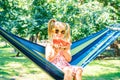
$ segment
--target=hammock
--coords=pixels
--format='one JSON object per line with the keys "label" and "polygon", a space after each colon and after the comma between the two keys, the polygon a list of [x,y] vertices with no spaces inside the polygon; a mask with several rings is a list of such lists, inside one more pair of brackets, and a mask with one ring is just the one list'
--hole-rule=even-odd
{"label": "hammock", "polygon": [[[72,65],[78,65],[84,68],[85,66],[93,60],[101,53],[111,44],[115,41],[120,34],[120,32],[118,30],[114,30],[107,28],[106,28],[102,30],[89,36],[85,38],[72,43],[71,49],[72,57],[72,61],[69,63]],[[59,69],[44,58],[45,54],[45,47],[41,45],[39,45],[35,43],[33,43],[29,41],[19,37],[11,33],[6,32],[5,30],[0,27],[0,35],[11,44],[20,51],[32,61],[37,64],[37,65],[45,71],[51,76],[55,79],[59,80],[63,79],[64,75],[64,73]]]}

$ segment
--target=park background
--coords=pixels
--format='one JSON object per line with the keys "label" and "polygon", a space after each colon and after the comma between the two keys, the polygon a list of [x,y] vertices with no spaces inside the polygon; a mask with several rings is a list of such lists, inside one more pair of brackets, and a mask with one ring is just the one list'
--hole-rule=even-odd
{"label": "park background", "polygon": [[[47,39],[47,24],[49,20],[53,18],[63,22],[66,22],[70,24],[71,29],[72,41],[75,41],[83,38],[88,36],[89,35],[97,32],[112,24],[120,23],[120,0],[4,0],[0,0],[0,26],[2,26],[5,30],[23,38],[27,39],[33,42],[44,45]],[[0,80],[50,80],[49,78],[53,79],[46,73],[42,70],[38,68],[38,67],[22,54],[17,51],[2,38],[0,36]],[[107,48],[105,52],[104,52],[88,65],[85,68],[83,74],[83,80],[120,80],[120,57],[119,48],[120,38],[119,38],[108,48]]]}

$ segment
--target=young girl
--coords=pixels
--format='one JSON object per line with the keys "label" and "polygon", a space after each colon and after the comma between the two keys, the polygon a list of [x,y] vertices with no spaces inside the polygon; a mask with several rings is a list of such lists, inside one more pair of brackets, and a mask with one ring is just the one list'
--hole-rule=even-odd
{"label": "young girl", "polygon": [[50,43],[47,44],[46,49],[46,59],[52,63],[57,67],[63,71],[64,73],[64,80],[82,80],[81,75],[82,77],[82,69],[79,67],[70,65],[69,62],[70,62],[72,57],[71,58],[70,48],[71,44],[70,35],[70,28],[68,24],[66,23],[60,22],[53,19],[51,19],[48,23],[48,35]]}

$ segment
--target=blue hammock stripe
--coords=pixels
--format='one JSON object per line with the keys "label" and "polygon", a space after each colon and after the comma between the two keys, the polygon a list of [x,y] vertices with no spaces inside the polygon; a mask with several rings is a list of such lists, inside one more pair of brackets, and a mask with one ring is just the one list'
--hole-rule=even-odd
{"label": "blue hammock stripe", "polygon": [[[120,34],[120,32],[118,31],[116,31],[106,28],[105,29],[91,35],[87,37],[72,43],[71,49],[72,57],[72,61],[69,63],[73,65],[78,65],[84,68],[87,64],[88,64],[94,59],[110,45]],[[35,63],[41,68],[54,78],[58,80],[59,80],[63,79],[64,75],[64,73],[59,69],[44,58],[45,54],[45,47],[29,41],[19,37],[11,33],[9,33],[4,30],[0,27],[0,35],[11,44],[20,51],[31,60]]]}
{"label": "blue hammock stripe", "polygon": [[2,37],[3,37],[9,42],[13,45],[26,56],[35,63],[41,68],[49,74],[51,74],[52,77],[58,80],[62,80],[64,75],[62,71],[60,70],[55,66],[48,61],[44,58],[42,57],[38,54],[32,50],[28,48],[23,44],[22,44],[18,41],[9,35],[7,32],[0,28],[0,33]]}
{"label": "blue hammock stripe", "polygon": [[[83,39],[83,41],[82,41],[81,40],[79,41],[81,43],[78,46],[76,46],[77,47],[71,50],[71,53],[74,54],[72,58],[72,62],[71,63],[78,57],[79,57],[79,55],[83,54],[85,51],[87,51],[89,48],[98,42],[98,40],[100,40],[102,36],[104,36],[105,34],[107,34],[108,31],[108,29],[102,30],[102,32],[101,31],[97,33],[97,35],[95,34],[94,35],[90,36],[90,38],[88,36],[87,41],[86,41]],[[78,44],[78,43],[74,43],[73,45]],[[77,64],[78,62],[76,62]],[[98,33],[100,33],[98,34]],[[92,38],[91,38],[92,37]],[[85,39],[86,39],[86,38]],[[84,41],[84,42],[83,41]]]}
{"label": "blue hammock stripe", "polygon": [[[45,47],[41,45],[38,45],[39,44],[33,43],[29,41],[19,37],[10,33],[8,33],[9,35],[21,43],[23,44],[30,49],[41,54],[40,55],[44,57],[45,54]],[[90,42],[91,39],[93,39],[94,37],[99,37],[100,36],[100,34],[102,34],[107,31],[107,29],[104,30],[101,30],[100,32],[93,34],[91,36],[89,36],[84,39],[77,41],[76,42],[73,42],[72,46],[71,46],[72,48],[71,48],[71,51],[73,55],[73,53],[76,55],[77,52],[76,51],[75,49],[76,49],[76,47],[82,46],[81,44],[83,44],[84,43],[86,47],[86,44],[88,45],[89,43],[87,43],[87,41]],[[79,51],[81,50],[80,48],[77,49]],[[77,46],[75,46],[76,44]],[[76,53],[74,53],[75,51]],[[94,41],[94,40],[91,40]],[[86,41],[86,40],[88,40]]]}
{"label": "blue hammock stripe", "polygon": [[21,43],[26,43],[23,45],[25,45],[29,48],[33,50],[35,50],[41,53],[41,55],[44,55],[45,51],[45,47],[41,45],[39,45],[30,41],[27,40],[19,37],[10,33],[9,34],[10,36],[17,40]]}
{"label": "blue hammock stripe", "polygon": [[104,29],[96,33],[90,35],[84,38],[79,40],[72,43],[71,49],[75,49],[74,48],[79,46],[87,41],[88,41],[94,38],[95,37],[100,36],[98,35],[102,34],[108,30],[107,28]]}
{"label": "blue hammock stripe", "polygon": [[[84,67],[93,60],[101,53],[104,51],[105,51],[106,48],[115,41],[118,37],[119,35],[120,37],[120,32],[116,32],[114,36],[113,36],[105,42],[103,43],[105,44],[100,47],[98,48],[100,49],[96,50],[95,54],[93,54],[80,66]],[[99,44],[98,43],[98,45],[99,45]],[[96,44],[96,46],[97,46],[97,45]]]}
{"label": "blue hammock stripe", "polygon": [[[109,31],[107,35],[106,33],[106,37],[105,35],[99,38],[99,39],[93,42],[97,42],[97,44],[92,44],[92,46],[90,46],[90,48],[82,51],[78,53],[82,55],[76,58],[75,59],[71,64],[74,65],[78,64],[79,60],[80,61],[79,65],[83,67],[85,67],[85,65],[83,66],[82,64],[86,64],[87,61],[87,65],[90,61],[88,61],[88,58],[90,58],[94,55],[96,55],[95,58],[96,58],[98,54],[95,52],[97,51],[102,47],[100,46],[104,46],[106,44],[107,40],[110,40],[108,39],[113,38],[113,40],[111,41],[113,41],[117,38],[114,38],[115,36],[116,34],[115,33],[117,32],[115,32]],[[92,61],[94,59],[93,57]],[[118,34],[117,37],[119,36]],[[108,47],[110,44],[107,46]],[[100,51],[100,53],[101,53],[101,52]],[[84,54],[83,55],[83,53],[84,53]],[[91,57],[91,55],[92,55],[92,56]],[[115,35],[114,35],[114,34],[115,34]]]}

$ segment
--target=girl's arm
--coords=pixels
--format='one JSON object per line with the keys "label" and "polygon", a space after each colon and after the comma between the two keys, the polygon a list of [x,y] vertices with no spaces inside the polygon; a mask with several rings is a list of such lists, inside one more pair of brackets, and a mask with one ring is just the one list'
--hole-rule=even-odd
{"label": "girl's arm", "polygon": [[64,47],[63,54],[63,55],[68,62],[70,62],[72,58],[70,50],[70,45],[68,45],[68,47],[67,45],[65,49]]}
{"label": "girl's arm", "polygon": [[51,63],[52,59],[53,61],[56,55],[52,47],[52,45],[48,44],[45,49],[45,56],[46,60],[50,61]]}

